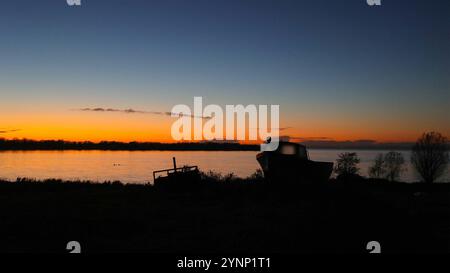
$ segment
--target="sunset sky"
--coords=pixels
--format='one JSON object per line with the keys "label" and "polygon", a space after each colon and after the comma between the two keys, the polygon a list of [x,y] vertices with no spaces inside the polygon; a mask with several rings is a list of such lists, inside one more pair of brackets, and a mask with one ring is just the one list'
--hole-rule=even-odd
{"label": "sunset sky", "polygon": [[290,127],[283,134],[297,137],[342,140],[412,141],[425,131],[435,130],[450,137],[450,0],[382,0],[382,7],[369,7],[364,0],[267,1],[263,0],[221,1],[215,0],[168,0],[160,1],[138,0],[82,0],[82,7],[68,7],[65,0],[15,1],[2,1],[0,12],[0,137],[40,139],[141,141],[171,141],[170,128],[175,119],[164,115],[136,113],[78,111],[79,109],[97,107],[162,112],[169,112],[175,104],[193,105],[193,96],[202,96],[205,104],[280,104],[281,127]]}

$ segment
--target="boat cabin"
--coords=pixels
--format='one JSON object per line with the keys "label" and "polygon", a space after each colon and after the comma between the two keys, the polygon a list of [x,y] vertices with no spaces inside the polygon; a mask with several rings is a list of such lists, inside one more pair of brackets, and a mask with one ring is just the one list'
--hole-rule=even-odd
{"label": "boat cabin", "polygon": [[306,147],[302,145],[297,143],[285,142],[280,142],[278,148],[278,149],[273,152],[281,155],[291,156],[295,156],[301,159],[309,160],[309,156]]}

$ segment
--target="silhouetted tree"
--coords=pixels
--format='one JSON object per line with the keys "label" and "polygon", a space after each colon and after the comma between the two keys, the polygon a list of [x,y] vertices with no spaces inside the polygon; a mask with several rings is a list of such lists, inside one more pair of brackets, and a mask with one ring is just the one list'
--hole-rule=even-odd
{"label": "silhouetted tree", "polygon": [[439,133],[435,132],[431,132],[429,133],[424,133],[417,141],[413,148],[411,158],[411,163],[426,183],[434,183],[446,170],[449,160],[448,143],[448,139]]}
{"label": "silhouetted tree", "polygon": [[340,154],[338,160],[337,158],[337,163],[334,168],[334,172],[339,176],[344,175],[354,175],[358,173],[360,169],[356,166],[360,163],[360,160],[357,155],[356,153],[351,153],[345,152],[347,153],[342,153]]}
{"label": "silhouetted tree", "polygon": [[384,158],[385,178],[391,181],[393,181],[398,180],[398,179],[403,171],[405,170],[404,166],[405,162],[405,160],[402,154],[398,152],[391,151],[384,156]]}
{"label": "silhouetted tree", "polygon": [[385,177],[386,171],[385,166],[384,155],[380,153],[380,154],[377,155],[372,166],[369,167],[369,176],[372,178],[381,178]]}
{"label": "silhouetted tree", "polygon": [[384,178],[393,181],[397,180],[405,169],[404,167],[405,161],[402,153],[392,151],[386,154],[378,154],[373,164],[369,169],[369,176],[373,178]]}

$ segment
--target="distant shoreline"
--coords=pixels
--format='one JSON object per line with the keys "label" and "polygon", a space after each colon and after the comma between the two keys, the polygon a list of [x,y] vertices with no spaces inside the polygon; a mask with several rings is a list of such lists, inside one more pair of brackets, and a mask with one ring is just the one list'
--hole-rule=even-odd
{"label": "distant shoreline", "polygon": [[[46,140],[40,141],[23,139],[19,140],[12,140],[0,139],[0,151],[94,151],[186,151],[259,151],[261,146],[254,144],[243,144],[235,142],[209,142],[187,143],[171,143],[149,142],[122,142],[110,141],[92,142],[88,141],[84,142],[75,142],[59,140]],[[342,142],[334,141],[312,141],[301,143],[309,149],[326,150],[399,150],[406,151],[411,149],[412,143],[405,142],[399,143],[383,143],[371,142],[349,141]]]}
{"label": "distant shoreline", "polygon": [[124,142],[104,141],[96,143],[92,142],[76,142],[48,140],[43,141],[25,140],[0,140],[0,151],[75,151],[150,151],[258,151],[261,147],[258,145],[252,145],[236,143],[200,142],[202,143],[170,143],[148,142]]}

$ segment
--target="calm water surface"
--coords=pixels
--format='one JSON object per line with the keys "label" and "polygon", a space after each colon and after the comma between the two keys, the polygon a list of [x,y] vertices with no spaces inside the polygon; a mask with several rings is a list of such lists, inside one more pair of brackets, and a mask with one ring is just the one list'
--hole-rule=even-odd
{"label": "calm water surface", "polygon": [[[19,152],[0,152],[0,178],[14,180],[18,177],[22,177],[42,179],[49,178],[59,178],[67,180],[75,180],[110,181],[119,180],[126,183],[141,183],[152,182],[152,171],[160,169],[172,168],[172,157],[176,157],[178,166],[189,165],[198,165],[201,170],[206,171],[210,170],[224,174],[232,173],[241,177],[247,177],[260,167],[255,158],[257,152],[202,152],[145,151],[141,152],[118,151],[21,151]],[[311,160],[324,161],[335,161],[338,154],[344,152],[340,150],[315,150],[311,149],[310,154]],[[356,151],[361,159],[360,167],[362,175],[367,175],[368,168],[377,154],[385,151],[361,151]],[[417,177],[409,164],[406,164],[407,170],[402,176],[401,180],[409,182],[418,181]],[[401,151],[408,163],[411,152]],[[449,169],[442,181],[449,181]]]}

